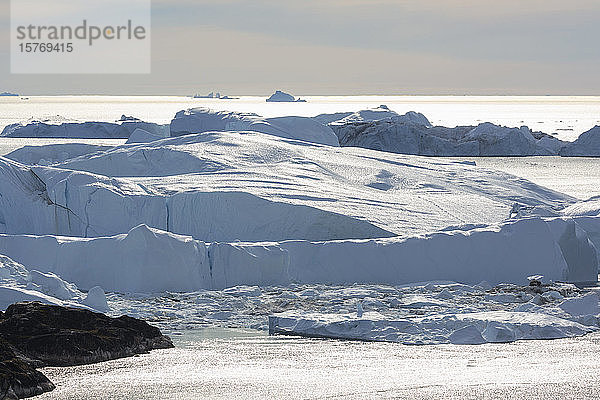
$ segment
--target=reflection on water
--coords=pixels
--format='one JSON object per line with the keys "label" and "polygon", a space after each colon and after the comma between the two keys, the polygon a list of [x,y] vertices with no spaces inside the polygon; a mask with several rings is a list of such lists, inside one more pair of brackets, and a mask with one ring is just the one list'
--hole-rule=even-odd
{"label": "reflection on water", "polygon": [[592,334],[582,338],[545,341],[525,341],[509,344],[491,344],[475,346],[409,346],[387,343],[369,343],[267,336],[255,331],[211,329],[203,331],[192,331],[173,337],[176,349],[155,351],[145,355],[86,366],[63,368],[46,368],[42,370],[58,386],[55,391],[38,397],[44,399],[128,399],[268,398],[281,399],[353,398],[508,398],[597,398],[600,394],[596,376],[600,363],[597,355],[600,350],[600,334]]}

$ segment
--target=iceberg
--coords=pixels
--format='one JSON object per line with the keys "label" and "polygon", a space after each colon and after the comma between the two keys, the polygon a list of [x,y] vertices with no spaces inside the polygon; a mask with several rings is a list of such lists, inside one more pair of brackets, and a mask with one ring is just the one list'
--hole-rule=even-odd
{"label": "iceberg", "polygon": [[556,139],[544,135],[537,139],[527,127],[518,128],[507,128],[487,123],[481,124],[476,127],[463,127],[449,128],[429,125],[425,117],[420,114],[406,114],[402,116],[394,116],[372,121],[344,122],[349,116],[343,119],[329,123],[338,137],[341,146],[348,146],[368,148],[376,150],[404,154],[409,154],[431,156],[515,156],[538,155],[556,155],[564,143]]}
{"label": "iceberg", "polygon": [[105,151],[112,149],[112,146],[97,145],[73,143],[65,143],[61,144],[55,144],[40,146],[25,146],[14,151],[6,155],[5,157],[23,164],[34,165],[50,165],[63,162],[70,159],[93,153]]}
{"label": "iceberg", "polygon": [[[597,281],[598,261],[586,236],[565,228],[557,242],[553,219],[531,218],[507,222],[501,225],[464,231],[440,232],[422,236],[361,240],[341,240],[318,242],[299,240],[262,243],[225,242],[206,242],[140,225],[123,234],[108,237],[84,238],[26,235],[0,235],[0,252],[23,264],[40,271],[55,274],[85,290],[98,285],[111,292],[159,292],[168,291],[187,292],[205,289],[222,289],[238,285],[257,286],[304,284],[346,285],[355,283],[398,285],[416,282],[440,280],[474,284],[485,280],[493,285],[505,282],[527,284],[527,275],[541,274],[551,281]],[[582,250],[580,255],[566,251],[573,248]]]}
{"label": "iceberg", "polygon": [[448,343],[464,345],[469,344],[498,343],[513,342],[517,340],[552,339],[581,336],[599,329],[596,327],[588,326],[565,319],[539,313],[500,311],[436,315],[419,318],[411,318],[390,320],[376,313],[367,313],[361,318],[348,315],[309,314],[301,315],[291,312],[269,316],[269,333],[275,335],[293,335],[315,337],[375,341],[397,342],[407,344],[441,344]]}
{"label": "iceberg", "polygon": [[292,95],[279,90],[278,90],[268,98],[265,100],[268,102],[305,102],[305,100],[297,99],[293,96]]}
{"label": "iceberg", "polygon": [[282,139],[254,132],[209,132],[139,144],[125,145],[103,152],[84,155],[50,167],[25,165],[0,157],[0,232],[93,237],[120,234],[142,223],[156,228],[206,241],[276,241],[294,239],[317,240],[354,239],[420,234],[458,225],[500,223],[507,217],[514,203],[551,209],[573,204],[575,200],[516,177],[451,160],[437,160],[350,148],[337,148]]}
{"label": "iceberg", "polygon": [[[417,112],[411,111],[401,115],[396,112],[391,110],[385,105],[381,105],[374,109],[367,109],[344,115],[344,113],[339,114],[322,114],[314,118],[323,121],[331,120],[327,124],[334,126],[341,126],[349,124],[372,122],[386,120],[399,123],[411,123],[423,126],[431,126],[431,124],[427,118],[422,114]],[[332,119],[338,116],[342,117],[338,119]]]}
{"label": "iceberg", "polygon": [[578,139],[573,142],[566,144],[560,151],[560,156],[573,157],[596,157],[600,156],[600,126],[595,126],[595,127],[581,134]]}
{"label": "iceberg", "polygon": [[168,136],[168,126],[151,123],[135,120],[127,120],[121,123],[97,122],[64,122],[42,121],[30,121],[8,125],[3,130],[0,137],[43,138],[72,138],[70,139],[83,138],[87,139],[98,138],[111,139],[128,138],[134,130],[138,128],[143,129],[157,135],[164,137]]}
{"label": "iceberg", "polygon": [[18,263],[6,256],[0,254],[0,310],[4,310],[11,304],[24,301],[37,301],[45,304],[58,305],[66,305],[75,307],[99,309],[92,305],[88,306],[82,303],[82,294],[74,284],[65,281],[58,276],[50,272],[41,272],[35,269],[26,269],[23,265]]}
{"label": "iceberg", "polygon": [[290,116],[286,117],[264,118],[252,113],[243,113],[223,111],[215,111],[205,108],[195,108],[177,112],[170,125],[171,136],[177,136],[215,131],[254,131],[280,137],[334,146],[339,146],[338,139],[330,128],[310,118]]}

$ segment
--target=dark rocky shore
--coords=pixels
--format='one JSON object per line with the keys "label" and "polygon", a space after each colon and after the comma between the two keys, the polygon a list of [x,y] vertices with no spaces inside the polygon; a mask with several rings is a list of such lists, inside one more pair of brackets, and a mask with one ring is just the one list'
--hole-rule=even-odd
{"label": "dark rocky shore", "polygon": [[41,373],[34,368],[44,366],[69,366],[93,363],[145,353],[154,349],[172,348],[173,344],[169,338],[161,334],[160,330],[141,320],[125,316],[114,318],[88,310],[47,305],[35,302],[12,304],[4,313],[0,312],[0,400],[31,397],[54,389],[54,385]]}

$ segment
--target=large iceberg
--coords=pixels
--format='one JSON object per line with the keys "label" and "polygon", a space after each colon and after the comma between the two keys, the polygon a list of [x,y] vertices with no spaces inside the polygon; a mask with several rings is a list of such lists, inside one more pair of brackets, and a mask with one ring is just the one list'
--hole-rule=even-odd
{"label": "large iceberg", "polygon": [[0,157],[0,232],[62,235],[90,237],[120,234],[142,223],[170,232],[189,235],[203,241],[255,241],[296,239],[325,240],[380,237],[426,233],[452,226],[498,223],[508,217],[515,201],[526,207],[561,208],[574,202],[572,198],[538,186],[523,179],[452,160],[438,160],[376,152],[364,149],[330,147],[285,140],[254,132],[210,132],[155,141],[150,143],[120,146],[108,151],[84,155],[50,167],[27,166]]}
{"label": "large iceberg", "polygon": [[84,138],[89,139],[93,138],[114,139],[122,138],[125,139],[129,137],[135,129],[139,128],[162,137],[168,137],[169,126],[139,121],[128,121],[120,123],[100,122],[77,122],[43,121],[30,121],[12,124],[5,127],[0,135],[6,137],[57,138]]}
{"label": "large iceberg", "polygon": [[334,146],[339,146],[338,139],[331,129],[311,118],[291,116],[270,118],[264,118],[252,113],[243,113],[223,111],[215,111],[205,108],[195,108],[177,112],[170,125],[171,136],[177,136],[214,131],[254,131],[285,138],[298,140]]}
{"label": "large iceberg", "polygon": [[[291,333],[414,343],[476,343],[577,336],[598,329],[598,298],[564,282],[597,282],[600,241],[600,207],[597,199],[581,202],[514,176],[477,167],[473,162],[396,154],[355,147],[338,147],[337,133],[344,145],[353,141],[363,147],[382,148],[398,145],[416,154],[439,155],[450,149],[454,154],[511,153],[518,147],[528,153],[557,147],[551,138],[531,131],[484,124],[477,127],[435,128],[419,113],[397,114],[383,107],[372,110],[307,118],[296,117],[264,118],[256,115],[196,109],[179,112],[170,126],[172,138],[138,127],[125,145],[108,148],[73,144],[27,147],[0,158],[0,253],[11,258],[0,256],[0,309],[15,300],[38,300],[53,304],[71,304],[115,313],[135,309],[164,323],[195,324],[199,321],[237,321],[244,326],[264,326],[267,313],[295,310],[272,324]],[[347,316],[358,300],[361,317]],[[440,281],[457,283],[437,286]]]}
{"label": "large iceberg", "polygon": [[429,235],[400,238],[315,242],[299,240],[263,243],[210,243],[140,225],[132,229],[126,234],[92,239],[26,235],[0,235],[0,252],[21,263],[44,272],[54,273],[84,289],[100,286],[110,291],[131,292],[192,291],[203,289],[220,289],[240,285],[342,284],[373,283],[396,285],[413,282],[443,280],[474,284],[485,280],[492,284],[507,282],[525,284],[529,275],[541,274],[547,279],[557,281],[597,281],[598,263],[594,247],[585,235],[579,234],[561,220],[530,218],[486,228],[433,233]]}
{"label": "large iceberg", "polygon": [[515,128],[509,128],[487,123],[481,124],[476,127],[460,127],[451,128],[428,125],[426,119],[422,121],[414,115],[408,114],[401,116],[388,118],[367,122],[351,122],[343,123],[346,118],[329,124],[337,135],[341,146],[351,146],[404,154],[410,154],[432,156],[517,156],[540,155],[556,155],[564,143],[554,138],[544,135],[537,139],[527,127]]}

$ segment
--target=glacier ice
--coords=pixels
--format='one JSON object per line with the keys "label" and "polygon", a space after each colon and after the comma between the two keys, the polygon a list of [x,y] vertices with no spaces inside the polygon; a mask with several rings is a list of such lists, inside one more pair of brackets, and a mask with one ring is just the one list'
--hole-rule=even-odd
{"label": "glacier ice", "polygon": [[[593,280],[598,268],[596,256],[590,257],[591,246],[579,260],[574,253],[564,253],[551,227],[555,221],[532,218],[504,223],[499,226],[472,230],[434,233],[429,235],[401,238],[315,242],[297,240],[265,243],[221,242],[208,243],[186,236],[176,235],[141,225],[132,229],[126,234],[92,239],[25,235],[0,235],[0,252],[21,263],[46,272],[52,272],[84,289],[99,285],[110,291],[129,292],[193,291],[203,289],[222,289],[237,285],[344,284],[362,283],[401,284],[423,281],[445,280],[476,284],[484,279],[493,284],[504,282],[527,283],[527,276],[538,273],[553,281]],[[577,236],[575,230],[566,229],[560,239],[580,248],[590,245],[587,237]]]}
{"label": "glacier ice", "polygon": [[49,167],[27,166],[0,157],[0,232],[65,235],[90,237],[119,234],[141,224],[207,241],[255,241],[297,239],[320,240],[379,237],[420,234],[458,225],[499,223],[505,219],[514,203],[551,209],[571,204],[575,199],[541,187],[523,179],[452,160],[436,160],[350,148],[338,148],[291,141],[255,132],[208,132],[203,134],[181,136],[148,143],[120,146],[104,152],[88,154]]}
{"label": "glacier ice", "polygon": [[573,142],[566,144],[560,151],[560,156],[565,156],[596,157],[600,156],[600,126],[596,126],[582,134]]}
{"label": "glacier ice", "polygon": [[170,136],[177,136],[214,131],[254,131],[285,138],[298,140],[334,146],[339,146],[338,139],[331,129],[311,118],[294,116],[264,118],[252,113],[245,113],[222,111],[215,111],[205,108],[195,108],[178,112],[170,124]]}
{"label": "glacier ice", "polygon": [[[0,309],[15,300],[37,300],[55,304],[71,304],[112,313],[131,311],[175,326],[180,315],[189,326],[199,322],[264,327],[267,314],[274,314],[290,333],[415,343],[493,343],[527,339],[567,337],[588,333],[598,326],[598,298],[558,281],[596,282],[600,245],[600,219],[598,198],[583,202],[504,173],[483,169],[462,160],[420,157],[416,155],[556,154],[562,145],[552,137],[524,128],[506,128],[490,124],[455,128],[433,127],[424,115],[410,112],[402,116],[384,107],[353,113],[324,114],[314,118],[292,117],[264,118],[254,114],[193,109],[179,112],[168,127],[131,120],[112,125],[104,123],[60,124],[33,123],[9,128],[10,135],[112,135],[127,130],[128,144],[114,147],[68,144],[22,148],[0,159],[0,255],[0,287]],[[545,275],[542,287],[528,287],[526,276]],[[371,149],[411,153],[415,155],[392,154]],[[362,317],[356,318],[359,303]]]}
{"label": "glacier ice", "polygon": [[38,121],[27,121],[25,122],[12,124],[5,127],[0,135],[0,137],[18,137],[25,138],[30,137],[53,138],[69,138],[73,139],[80,138],[128,138],[135,129],[140,128],[163,137],[168,136],[168,126],[140,121],[126,121],[121,123],[99,122],[70,122]]}

